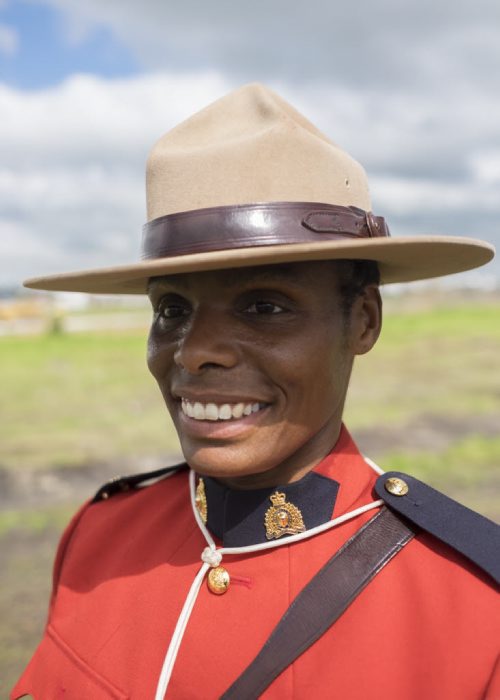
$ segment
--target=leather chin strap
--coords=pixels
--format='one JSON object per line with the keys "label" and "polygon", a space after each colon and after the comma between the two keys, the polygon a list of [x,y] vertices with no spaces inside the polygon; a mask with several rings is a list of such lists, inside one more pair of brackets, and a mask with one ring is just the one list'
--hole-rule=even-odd
{"label": "leather chin strap", "polygon": [[347,207],[317,203],[299,202],[274,202],[207,208],[167,215],[153,220],[143,227],[142,258],[149,259],[240,248],[303,243],[342,239],[365,239],[390,236],[389,230],[383,218],[353,206]]}

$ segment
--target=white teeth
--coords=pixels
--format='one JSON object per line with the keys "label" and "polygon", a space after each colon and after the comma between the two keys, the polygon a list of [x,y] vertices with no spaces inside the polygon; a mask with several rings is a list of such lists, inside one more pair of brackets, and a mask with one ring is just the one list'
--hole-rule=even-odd
{"label": "white teeth", "polygon": [[208,420],[216,421],[218,418],[218,409],[215,403],[210,403],[206,405],[204,418]]}
{"label": "white teeth", "polygon": [[219,409],[219,419],[224,420],[228,420],[232,418],[232,413],[231,406],[228,404],[223,404]]}
{"label": "white teeth", "polygon": [[239,403],[232,407],[232,416],[237,419],[241,417],[243,414],[244,409],[244,405],[243,403]]}
{"label": "white teeth", "polygon": [[225,421],[233,419],[237,419],[258,412],[263,406],[258,403],[251,403],[245,404],[241,402],[237,404],[231,404],[227,403],[220,405],[213,403],[203,404],[199,402],[192,403],[188,400],[182,397],[181,402],[181,407],[184,414],[196,420]]}
{"label": "white teeth", "polygon": [[193,418],[198,419],[196,420],[201,420],[205,419],[205,410],[204,406],[200,403],[196,402],[193,407]]}

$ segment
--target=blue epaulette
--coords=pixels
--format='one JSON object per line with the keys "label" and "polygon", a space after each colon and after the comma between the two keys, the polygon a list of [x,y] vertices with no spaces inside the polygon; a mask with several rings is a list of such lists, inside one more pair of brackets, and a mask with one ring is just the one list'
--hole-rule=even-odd
{"label": "blue epaulette", "polygon": [[383,474],[377,479],[375,489],[377,494],[390,508],[466,557],[494,579],[495,583],[500,584],[500,526],[492,521],[468,508],[413,477],[403,473],[391,471]]}
{"label": "blue epaulette", "polygon": [[147,472],[126,476],[116,477],[110,480],[99,489],[92,500],[92,504],[104,500],[105,500],[119,493],[124,493],[136,489],[148,481],[157,480],[176,471],[187,468],[187,463],[183,463]]}

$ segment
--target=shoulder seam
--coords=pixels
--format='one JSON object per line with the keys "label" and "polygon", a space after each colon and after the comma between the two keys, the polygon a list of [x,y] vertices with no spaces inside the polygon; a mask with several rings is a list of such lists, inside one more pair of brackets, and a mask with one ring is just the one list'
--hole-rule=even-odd
{"label": "shoulder seam", "polygon": [[179,471],[188,467],[186,463],[179,464],[170,466],[151,471],[125,476],[119,476],[112,479],[105,483],[96,493],[91,503],[96,503],[108,499],[116,494],[139,490],[140,485],[148,481],[157,481],[170,476]]}

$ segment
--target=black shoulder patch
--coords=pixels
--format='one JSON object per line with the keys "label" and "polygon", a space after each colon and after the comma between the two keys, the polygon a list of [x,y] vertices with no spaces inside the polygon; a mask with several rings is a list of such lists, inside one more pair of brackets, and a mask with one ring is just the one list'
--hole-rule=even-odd
{"label": "black shoulder patch", "polygon": [[386,472],[377,479],[375,489],[378,496],[392,509],[465,556],[493,578],[496,582],[500,584],[500,526],[483,516],[464,506],[415,478],[399,472]]}
{"label": "black shoulder patch", "polygon": [[116,477],[110,480],[99,489],[91,502],[95,503],[109,498],[116,494],[126,492],[137,489],[140,485],[147,481],[156,480],[188,467],[185,462],[180,464],[171,466],[151,471],[128,476]]}

